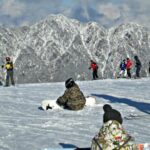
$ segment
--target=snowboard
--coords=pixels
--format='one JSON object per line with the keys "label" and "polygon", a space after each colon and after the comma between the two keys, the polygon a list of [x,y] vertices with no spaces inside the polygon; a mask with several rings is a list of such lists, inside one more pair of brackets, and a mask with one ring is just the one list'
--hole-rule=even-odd
{"label": "snowboard", "polygon": [[[63,109],[63,108],[59,106],[56,102],[56,100],[43,100],[41,104],[41,106],[43,110],[54,109]],[[86,97],[86,102],[85,106],[94,106],[96,104],[96,100],[95,97],[89,96]]]}

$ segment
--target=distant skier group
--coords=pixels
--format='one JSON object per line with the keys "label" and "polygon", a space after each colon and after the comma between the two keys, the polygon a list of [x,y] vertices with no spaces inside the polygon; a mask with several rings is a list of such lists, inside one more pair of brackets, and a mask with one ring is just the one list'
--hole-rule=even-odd
{"label": "distant skier group", "polygon": [[[119,78],[117,77],[121,78],[132,78],[131,71],[131,70],[133,67],[133,62],[128,56],[125,60],[124,58],[122,62],[121,61],[119,68],[120,66],[120,69],[119,76],[116,77]],[[140,73],[142,65],[140,60],[138,56],[136,55],[134,56],[135,64],[135,70],[136,68],[134,78],[140,78]],[[92,72],[93,80],[95,80],[99,78],[98,75],[98,66],[96,62],[92,60],[90,61],[91,63],[89,69],[92,69],[93,73]],[[149,75],[150,73],[150,61],[149,63]]]}
{"label": "distant skier group", "polygon": [[[5,64],[1,66],[2,70],[0,77],[0,85],[4,84],[4,83],[2,83],[2,79],[5,83],[5,84],[6,87],[10,85],[10,81],[12,85],[15,85],[14,78],[14,69],[13,62],[10,57],[7,57],[5,58],[6,62]],[[133,68],[133,63],[131,59],[128,56],[125,60],[124,58],[123,60],[120,64],[120,69],[119,76],[116,77],[119,78],[117,77],[122,78],[126,77],[129,78],[131,78],[132,77],[131,72],[132,66]],[[99,79],[98,72],[98,68],[99,68],[96,62],[92,60],[90,60],[90,65],[89,69],[92,70],[92,79],[95,80]],[[134,78],[140,78],[140,73],[142,65],[140,60],[138,56],[136,56],[138,55],[134,56],[135,64],[136,71],[135,72]],[[148,72],[149,70],[149,76],[150,74],[150,61],[149,63],[149,67]],[[5,73],[3,72],[6,71]],[[5,74],[6,72],[6,76]]]}
{"label": "distant skier group", "polygon": [[[133,63],[131,59],[130,58],[126,58],[126,60],[124,59],[120,64],[120,70],[119,77],[126,77],[126,73],[127,75],[128,79],[129,78],[133,77],[131,75],[131,68],[133,67]],[[140,78],[140,71],[142,66],[141,62],[138,57],[137,54],[135,57],[134,55],[135,62],[135,66],[136,70],[135,74],[135,78]]]}

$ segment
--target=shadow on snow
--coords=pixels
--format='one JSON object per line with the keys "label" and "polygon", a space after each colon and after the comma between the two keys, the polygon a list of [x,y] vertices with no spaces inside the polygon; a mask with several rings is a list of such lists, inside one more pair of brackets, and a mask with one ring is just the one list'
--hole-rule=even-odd
{"label": "shadow on snow", "polygon": [[117,103],[124,103],[128,105],[136,108],[145,113],[150,114],[150,104],[148,103],[141,102],[137,102],[127,98],[123,98],[115,97],[110,95],[100,94],[91,94],[91,95],[101,98],[103,98],[110,101],[110,102]]}
{"label": "shadow on snow", "polygon": [[59,143],[59,145],[60,145],[64,148],[76,148],[76,146],[72,144],[64,143]]}
{"label": "shadow on snow", "polygon": [[62,148],[69,150],[69,149],[74,150],[90,150],[92,148],[88,147],[83,148],[79,148],[76,146],[71,144],[65,143],[60,143],[58,144],[62,146]]}

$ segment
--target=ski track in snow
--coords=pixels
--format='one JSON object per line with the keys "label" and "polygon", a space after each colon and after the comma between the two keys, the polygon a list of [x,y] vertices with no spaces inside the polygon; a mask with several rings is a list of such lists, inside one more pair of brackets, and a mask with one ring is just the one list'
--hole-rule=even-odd
{"label": "ski track in snow", "polygon": [[[143,78],[135,80],[131,79],[121,79],[113,80],[109,79],[105,80],[89,81],[76,81],[79,85],[85,96],[91,95],[96,98],[97,105],[92,107],[86,107],[80,111],[58,110],[51,110],[45,111],[38,109],[41,105],[42,100],[47,99],[55,99],[62,95],[65,89],[64,82],[56,83],[29,84],[25,84],[8,87],[0,87],[0,107],[1,111],[0,116],[0,150],[43,150],[50,147],[56,148],[60,148],[64,146],[71,145],[75,146],[86,147],[91,145],[91,141],[93,137],[99,130],[102,124],[103,116],[103,104],[109,103],[114,108],[120,111],[124,119],[123,124],[124,128],[134,137],[136,143],[141,143],[150,142],[150,98],[150,85],[150,78]],[[127,117],[131,115],[140,116],[127,119]]]}

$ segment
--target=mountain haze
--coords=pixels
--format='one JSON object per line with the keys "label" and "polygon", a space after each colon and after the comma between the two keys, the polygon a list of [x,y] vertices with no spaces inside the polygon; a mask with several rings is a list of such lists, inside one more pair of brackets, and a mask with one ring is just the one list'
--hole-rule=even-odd
{"label": "mountain haze", "polygon": [[[14,62],[15,66],[15,78],[18,83],[31,83],[40,82],[63,81],[70,77],[80,80],[87,80],[91,79],[91,72],[88,68],[90,64],[90,59],[92,59],[98,63],[99,68],[98,73],[100,78],[113,78],[118,73],[120,61],[125,58],[129,57],[133,60],[134,55],[138,55],[142,63],[142,76],[148,76],[148,63],[150,60],[150,31],[146,28],[134,23],[123,24],[117,27],[113,27],[109,29],[104,28],[99,24],[95,22],[90,22],[86,24],[83,24],[76,20],[68,18],[62,15],[49,15],[46,19],[42,20],[31,26],[27,26],[18,28],[10,28],[0,27],[0,64],[3,64],[6,56],[11,56]],[[135,71],[132,69],[132,73]]]}

